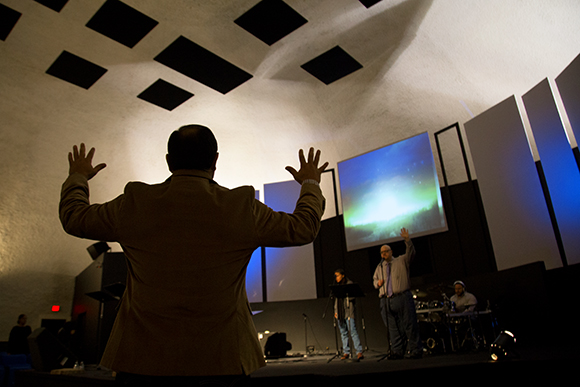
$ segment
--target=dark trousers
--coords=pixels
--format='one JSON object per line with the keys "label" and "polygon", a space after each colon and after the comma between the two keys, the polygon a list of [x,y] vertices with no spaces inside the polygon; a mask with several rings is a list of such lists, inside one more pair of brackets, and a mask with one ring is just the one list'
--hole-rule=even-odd
{"label": "dark trousers", "polygon": [[249,385],[249,377],[244,375],[193,376],[158,376],[142,375],[126,373],[121,372],[116,374],[115,386],[132,387],[198,387],[244,387]]}
{"label": "dark trousers", "polygon": [[411,292],[407,290],[390,298],[384,297],[380,299],[381,314],[389,332],[391,348],[391,353],[398,355],[422,353],[422,344],[420,340],[418,325],[416,314],[415,306]]}

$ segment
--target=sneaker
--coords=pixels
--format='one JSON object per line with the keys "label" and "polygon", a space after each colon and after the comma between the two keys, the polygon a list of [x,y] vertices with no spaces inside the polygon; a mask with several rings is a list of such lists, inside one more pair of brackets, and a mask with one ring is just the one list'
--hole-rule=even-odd
{"label": "sneaker", "polygon": [[358,353],[357,356],[357,360],[365,359],[364,358],[364,357],[362,353]]}

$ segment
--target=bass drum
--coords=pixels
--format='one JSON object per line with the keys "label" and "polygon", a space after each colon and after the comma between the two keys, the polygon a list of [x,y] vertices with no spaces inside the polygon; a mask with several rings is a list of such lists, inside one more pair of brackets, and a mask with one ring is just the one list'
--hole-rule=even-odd
{"label": "bass drum", "polygon": [[419,330],[420,336],[424,349],[430,354],[441,354],[446,353],[450,344],[449,331],[443,324],[424,321],[419,321]]}

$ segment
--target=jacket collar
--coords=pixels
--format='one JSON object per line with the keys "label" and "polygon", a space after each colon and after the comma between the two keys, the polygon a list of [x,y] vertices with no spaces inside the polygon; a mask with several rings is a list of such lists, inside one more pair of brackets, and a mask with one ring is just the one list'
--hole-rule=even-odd
{"label": "jacket collar", "polygon": [[166,181],[170,181],[173,176],[186,176],[204,178],[209,180],[210,182],[214,183],[216,182],[212,179],[212,175],[210,171],[202,170],[196,170],[190,169],[192,170],[178,170],[172,173],[172,175]]}

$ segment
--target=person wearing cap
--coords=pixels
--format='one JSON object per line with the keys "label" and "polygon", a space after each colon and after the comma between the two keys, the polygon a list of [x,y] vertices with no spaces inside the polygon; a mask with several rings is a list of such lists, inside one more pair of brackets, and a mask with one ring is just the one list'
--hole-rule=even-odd
{"label": "person wearing cap", "polygon": [[455,294],[449,299],[455,304],[455,310],[457,313],[470,312],[474,311],[477,305],[477,300],[475,296],[471,293],[465,291],[465,286],[464,282],[458,280],[454,282],[454,288]]}
{"label": "person wearing cap", "polygon": [[476,328],[472,322],[478,317],[474,312],[477,305],[477,298],[471,293],[465,291],[465,285],[463,281],[458,280],[454,282],[454,289],[455,293],[450,299],[454,306],[451,316],[454,323],[454,334],[456,338],[459,350],[468,350],[472,348],[477,348],[478,344]]}
{"label": "person wearing cap", "polygon": [[409,231],[402,227],[400,235],[405,240],[406,250],[404,254],[395,258],[389,245],[381,246],[380,253],[382,258],[373,275],[374,288],[379,289],[381,315],[388,330],[390,341],[390,352],[389,359],[412,358],[421,358],[423,350],[420,338],[417,318],[413,296],[410,290],[410,264],[415,256],[415,249],[409,235]]}
{"label": "person wearing cap", "polygon": [[[337,324],[339,328],[343,345],[343,354],[340,360],[347,360],[350,356],[349,331],[353,342],[354,348],[357,354],[357,360],[364,359],[362,346],[360,340],[356,326],[355,297],[347,297],[345,298],[335,298],[334,309],[334,316],[337,321]],[[343,285],[352,284],[353,282],[346,277],[343,269],[338,269],[334,272],[335,276],[336,285]]]}

